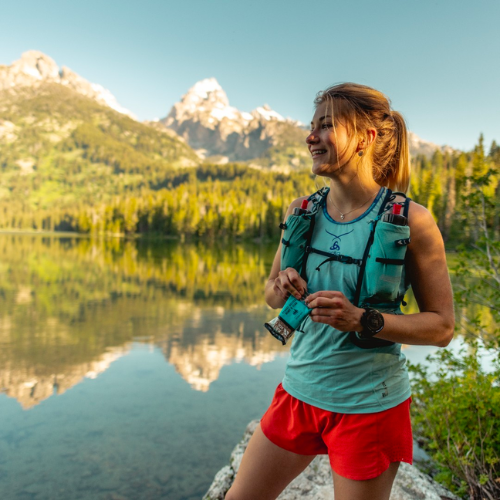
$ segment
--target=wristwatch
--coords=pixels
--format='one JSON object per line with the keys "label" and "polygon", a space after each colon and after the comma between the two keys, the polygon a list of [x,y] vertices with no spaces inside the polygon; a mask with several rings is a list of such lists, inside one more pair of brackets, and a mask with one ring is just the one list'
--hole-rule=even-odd
{"label": "wristwatch", "polygon": [[362,338],[367,339],[372,337],[381,331],[384,327],[384,319],[382,314],[377,310],[369,308],[365,308],[365,310],[361,317],[360,321],[363,328],[363,330],[357,334]]}

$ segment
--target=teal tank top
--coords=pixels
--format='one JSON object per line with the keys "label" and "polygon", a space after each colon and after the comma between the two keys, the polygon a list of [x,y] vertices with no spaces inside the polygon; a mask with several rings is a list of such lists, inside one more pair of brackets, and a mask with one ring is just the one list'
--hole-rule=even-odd
{"label": "teal tank top", "polygon": [[[283,387],[289,394],[306,403],[328,411],[350,414],[379,412],[394,407],[409,398],[411,394],[405,356],[401,351],[401,343],[364,350],[351,342],[348,332],[341,332],[328,325],[314,322],[308,317],[295,333],[283,381]],[[371,205],[360,217],[345,223],[334,221],[327,212],[326,205],[320,208],[316,217],[315,227],[311,245],[315,249],[361,259],[367,242],[370,230],[370,221],[376,217],[384,200],[386,189],[382,188]],[[306,270],[309,293],[327,290],[341,291],[349,300],[353,301],[359,270],[359,265],[332,261],[322,264],[327,258],[318,254],[310,253]],[[377,307],[382,312],[402,314],[400,310],[387,310]],[[407,285],[403,279],[402,292],[406,291]]]}

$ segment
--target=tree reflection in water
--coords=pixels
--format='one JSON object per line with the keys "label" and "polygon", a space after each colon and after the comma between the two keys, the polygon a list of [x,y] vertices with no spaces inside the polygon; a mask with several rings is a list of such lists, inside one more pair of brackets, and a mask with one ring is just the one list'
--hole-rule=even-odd
{"label": "tree reflection in water", "polygon": [[112,362],[128,352],[133,341],[157,345],[179,374],[197,390],[206,391],[217,377],[222,366],[240,361],[259,366],[285,351],[260,326],[274,314],[263,303],[263,287],[273,256],[273,249],[258,246],[208,247],[204,245],[166,242],[128,241],[113,239],[95,241],[83,238],[62,238],[33,235],[4,235],[0,235],[0,290],[1,302],[0,325],[0,385],[8,396],[14,397],[27,409],[55,393],[60,394],[86,377],[93,378],[107,369]]}

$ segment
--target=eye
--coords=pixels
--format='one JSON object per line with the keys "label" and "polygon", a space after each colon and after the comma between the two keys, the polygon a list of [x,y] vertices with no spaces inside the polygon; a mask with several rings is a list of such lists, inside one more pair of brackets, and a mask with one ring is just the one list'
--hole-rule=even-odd
{"label": "eye", "polygon": [[333,128],[331,127],[333,126],[332,123],[323,123],[322,126],[323,129]]}

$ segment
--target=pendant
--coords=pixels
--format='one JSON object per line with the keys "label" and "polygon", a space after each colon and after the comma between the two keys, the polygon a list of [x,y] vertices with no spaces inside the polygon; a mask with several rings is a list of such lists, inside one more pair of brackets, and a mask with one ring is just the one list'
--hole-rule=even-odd
{"label": "pendant", "polygon": [[343,221],[345,219],[345,215],[341,213],[340,216]]}

